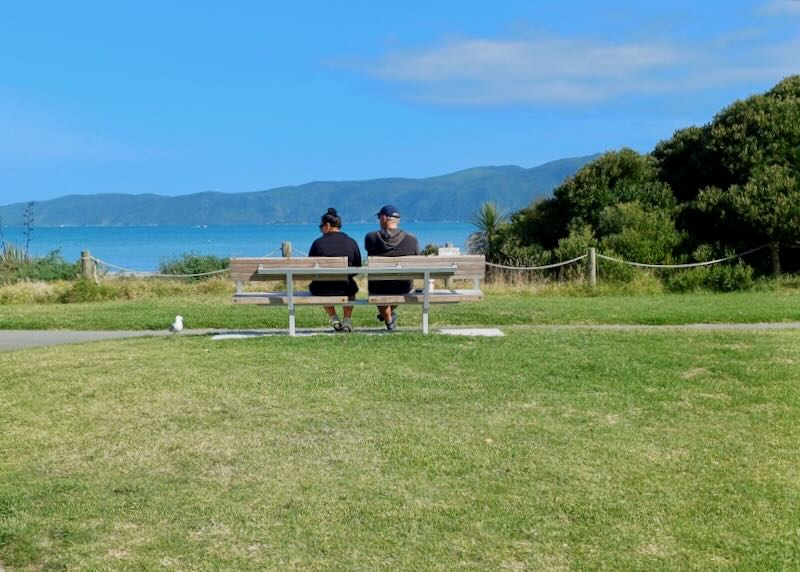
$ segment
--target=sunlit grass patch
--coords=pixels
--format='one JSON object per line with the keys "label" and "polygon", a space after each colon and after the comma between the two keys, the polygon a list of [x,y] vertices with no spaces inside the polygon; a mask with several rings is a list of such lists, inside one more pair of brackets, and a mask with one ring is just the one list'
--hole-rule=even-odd
{"label": "sunlit grass patch", "polygon": [[506,338],[468,339],[410,334],[395,336],[331,336],[297,339],[277,337],[217,342],[205,337],[130,340],[0,354],[0,478],[0,561],[11,570],[19,568],[352,569],[707,569],[726,564],[741,569],[791,569],[800,564],[796,533],[800,488],[796,475],[800,409],[800,334],[796,332],[734,333],[550,331],[519,325],[506,328]]}

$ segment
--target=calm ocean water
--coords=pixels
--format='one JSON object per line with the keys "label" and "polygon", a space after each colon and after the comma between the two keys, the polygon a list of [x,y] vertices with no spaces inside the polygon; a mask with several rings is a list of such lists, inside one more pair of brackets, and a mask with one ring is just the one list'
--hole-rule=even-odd
{"label": "calm ocean water", "polygon": [[[219,256],[263,256],[272,253],[279,256],[281,241],[290,241],[295,252],[307,253],[312,241],[320,235],[317,224],[296,225],[257,225],[190,227],[34,227],[31,237],[30,252],[36,255],[44,255],[55,249],[60,249],[62,256],[69,261],[78,260],[81,250],[89,250],[93,256],[111,264],[134,270],[149,271],[156,270],[162,260],[173,258],[190,251]],[[449,243],[464,249],[467,238],[475,229],[470,223],[409,223],[402,226],[417,236],[422,247],[430,243],[441,245]],[[363,237],[369,231],[377,229],[377,224],[363,224],[345,225],[343,230],[357,241],[363,250]],[[5,239],[24,247],[25,235],[23,227],[3,227]]]}

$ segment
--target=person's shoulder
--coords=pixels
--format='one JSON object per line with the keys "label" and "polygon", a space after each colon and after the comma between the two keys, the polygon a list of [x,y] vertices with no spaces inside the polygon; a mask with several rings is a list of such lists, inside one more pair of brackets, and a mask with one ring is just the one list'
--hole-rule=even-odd
{"label": "person's shoulder", "polygon": [[357,246],[357,243],[354,238],[350,236],[350,235],[343,232],[339,232],[341,233],[337,233],[340,235],[340,240],[341,240],[348,243],[355,243]]}

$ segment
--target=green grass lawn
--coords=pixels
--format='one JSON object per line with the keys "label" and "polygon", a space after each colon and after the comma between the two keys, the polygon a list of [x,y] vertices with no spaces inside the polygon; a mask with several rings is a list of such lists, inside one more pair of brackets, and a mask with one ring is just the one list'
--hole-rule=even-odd
{"label": "green grass lawn", "polygon": [[[787,289],[780,291],[757,291],[717,294],[610,295],[593,297],[562,296],[490,291],[483,302],[433,306],[431,312],[431,325],[478,325],[497,326],[543,324],[674,324],[704,322],[776,322],[800,320],[800,289]],[[177,313],[183,315],[188,328],[287,328],[287,312],[285,307],[266,307],[233,305],[230,294],[201,296],[176,295],[125,301],[115,301],[69,304],[0,304],[0,329],[165,329]],[[323,310],[318,307],[298,308],[298,327],[318,327],[326,324]],[[355,326],[377,326],[374,308],[357,307],[354,320]],[[420,325],[420,306],[403,306],[399,312],[401,325]]]}
{"label": "green grass lawn", "polygon": [[[800,566],[800,332],[616,332],[546,330],[520,325],[505,327],[506,338],[459,338],[422,335],[283,337],[218,342],[206,337],[139,339],[5,353],[0,360],[0,570],[461,570],[797,570]],[[493,315],[475,304],[475,315],[440,314],[452,322],[480,323]],[[512,301],[519,308],[540,308],[543,322],[560,311],[527,299]],[[751,312],[756,299],[729,297],[729,311]],[[682,303],[669,312],[639,316],[678,316]],[[485,306],[502,310],[502,300],[490,299]],[[501,314],[500,323],[514,322],[513,314]]]}

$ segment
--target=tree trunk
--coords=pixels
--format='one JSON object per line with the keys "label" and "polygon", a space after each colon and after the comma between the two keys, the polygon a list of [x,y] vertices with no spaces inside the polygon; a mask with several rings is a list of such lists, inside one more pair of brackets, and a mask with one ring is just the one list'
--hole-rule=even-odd
{"label": "tree trunk", "polygon": [[779,250],[779,242],[774,242],[769,245],[772,263],[772,271],[774,276],[777,277],[780,275],[781,271],[780,265]]}

